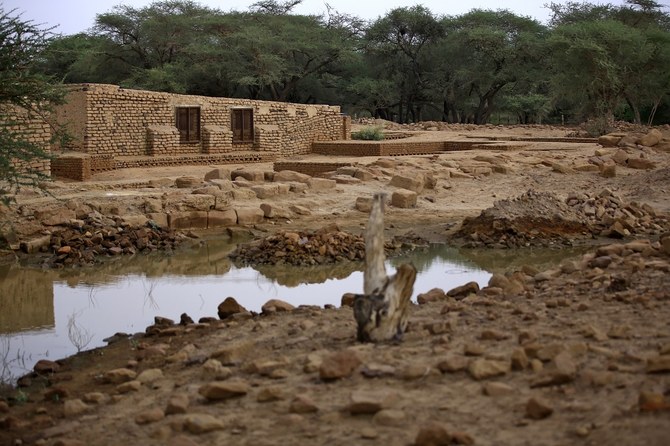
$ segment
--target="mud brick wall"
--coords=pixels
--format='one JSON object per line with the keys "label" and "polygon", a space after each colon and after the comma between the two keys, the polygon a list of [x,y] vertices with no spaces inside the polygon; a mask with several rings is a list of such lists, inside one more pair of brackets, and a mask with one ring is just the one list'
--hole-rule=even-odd
{"label": "mud brick wall", "polygon": [[226,153],[233,151],[232,140],[232,131],[222,126],[209,125],[202,128],[203,152],[207,154]]}
{"label": "mud brick wall", "polygon": [[338,168],[352,165],[352,163],[343,162],[339,163],[335,162],[331,163],[320,163],[298,162],[286,162],[281,161],[273,163],[273,170],[276,172],[287,170],[294,171],[316,177],[328,172],[336,171]]}
{"label": "mud brick wall", "polygon": [[51,165],[51,172],[53,176],[58,177],[71,179],[79,181],[85,181],[91,179],[91,157],[87,156],[80,156],[64,155],[53,159]]}
{"label": "mud brick wall", "polygon": [[164,125],[166,126],[151,126],[147,127],[147,154],[153,156],[159,155],[176,154],[179,150],[179,133],[176,127]]}
{"label": "mud brick wall", "polygon": [[[147,128],[161,126],[176,127],[176,107],[200,107],[200,129],[215,125],[230,130],[233,108],[252,108],[254,126],[274,126],[279,136],[271,135],[274,150],[282,156],[309,153],[313,141],[341,139],[343,134],[343,120],[338,106],[295,104],[266,101],[256,101],[245,99],[218,98],[124,89],[118,86],[101,84],[78,84],[70,87],[66,106],[58,108],[58,121],[66,124],[74,138],[71,148],[91,154],[101,154],[117,156],[143,156],[165,151],[171,155],[224,152],[228,150],[250,150],[246,144],[229,146],[226,140],[221,147],[214,147],[211,132],[206,142],[201,131],[201,141],[195,144],[161,145],[158,150],[150,148]],[[270,144],[257,141],[251,148],[255,150],[269,150]],[[232,143],[232,131],[227,137]]]}
{"label": "mud brick wall", "polygon": [[[10,132],[15,134],[17,138],[35,145],[44,151],[47,156],[50,152],[52,133],[50,125],[41,118],[32,114],[28,111],[14,106],[2,106],[0,109],[0,126]],[[11,160],[12,166],[16,168],[20,171],[25,169],[41,173],[48,176],[50,173],[51,164],[49,159],[41,159],[30,161],[23,161],[16,159]],[[5,150],[1,146],[0,150]]]}
{"label": "mud brick wall", "polygon": [[351,140],[351,117],[347,115],[343,115],[342,118],[343,122],[342,129],[342,133],[343,131],[341,138],[343,140]]}
{"label": "mud brick wall", "polygon": [[96,173],[114,170],[116,167],[115,158],[111,155],[95,155],[90,157],[90,167],[92,174]]}

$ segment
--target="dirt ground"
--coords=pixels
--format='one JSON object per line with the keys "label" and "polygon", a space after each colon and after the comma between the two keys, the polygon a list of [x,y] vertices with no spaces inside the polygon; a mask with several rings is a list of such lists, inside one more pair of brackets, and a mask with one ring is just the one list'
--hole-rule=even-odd
{"label": "dirt ground", "polygon": [[[340,183],[333,189],[285,194],[265,200],[247,198],[246,207],[268,202],[282,210],[295,206],[309,210],[254,225],[255,234],[318,228],[335,222],[343,230],[361,234],[368,214],[356,209],[356,199],[381,191],[394,192],[389,183],[395,175],[420,173],[434,180],[419,193],[416,207],[405,209],[387,205],[385,219],[389,235],[413,234],[435,242],[447,242],[466,217],[474,218],[500,200],[513,199],[529,191],[554,194],[560,201],[580,194],[592,200],[607,196],[648,209],[635,215],[629,234],[615,239],[588,235],[593,251],[545,272],[531,264],[505,274],[495,274],[487,287],[467,293],[414,289],[420,304],[411,306],[409,330],[399,344],[360,344],[355,341],[356,327],[351,308],[288,307],[280,302],[266,306],[262,315],[253,315],[231,305],[233,316],[181,325],[159,320],[143,337],[123,338],[109,346],[51,363],[37,364],[37,373],[0,397],[0,445],[118,445],[312,444],[429,445],[454,444],[501,445],[667,445],[670,438],[670,243],[666,217],[670,210],[670,153],[659,146],[604,147],[592,142],[526,141],[528,137],[561,138],[575,131],[551,126],[462,128],[416,132],[410,139],[497,141],[491,148],[389,159],[337,157],[337,161],[351,162],[372,174],[363,181]],[[59,182],[50,185],[51,198],[27,191],[19,195],[17,221],[55,200],[77,202],[113,200],[120,202],[172,193],[167,189],[134,188],[131,184],[153,178],[202,177],[213,167],[184,167],[123,170],[99,174],[89,183]],[[270,163],[235,167],[258,171],[272,171]],[[330,156],[300,156],[296,161],[334,161]],[[598,164],[615,165],[615,175],[604,176]],[[645,160],[644,168],[630,168],[632,158]],[[670,129],[661,127],[665,143],[670,140]],[[36,224],[25,217],[24,233]]]}

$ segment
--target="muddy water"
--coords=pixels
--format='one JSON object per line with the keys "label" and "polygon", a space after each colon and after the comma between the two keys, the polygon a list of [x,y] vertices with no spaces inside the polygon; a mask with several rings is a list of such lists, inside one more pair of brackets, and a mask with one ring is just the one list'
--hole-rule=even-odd
{"label": "muddy water", "polygon": [[[362,264],[356,263],[308,268],[273,266],[236,268],[226,256],[235,246],[220,240],[210,240],[170,256],[139,256],[123,259],[86,269],[49,271],[13,266],[0,267],[0,377],[5,381],[29,371],[38,359],[55,360],[76,353],[78,349],[91,349],[105,344],[103,339],[117,332],[133,333],[143,331],[157,315],[179,320],[181,314],[186,313],[196,321],[201,317],[217,315],[217,305],[230,295],[251,311],[259,311],[264,302],[272,298],[281,299],[296,305],[339,305],[342,294],[362,291]],[[393,259],[386,264],[390,272],[397,263],[411,262],[419,269],[414,295],[438,287],[447,290],[472,280],[486,286],[491,271],[503,271],[524,263],[537,265],[553,263],[571,253],[553,251],[546,255],[538,251],[523,253],[484,253],[475,251],[461,252],[442,245],[417,250],[402,258]]]}

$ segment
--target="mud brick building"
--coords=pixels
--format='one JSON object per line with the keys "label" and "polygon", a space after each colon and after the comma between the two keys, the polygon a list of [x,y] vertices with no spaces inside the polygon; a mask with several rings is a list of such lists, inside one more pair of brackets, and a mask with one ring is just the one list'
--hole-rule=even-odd
{"label": "mud brick building", "polygon": [[[4,130],[42,149],[45,153],[49,154],[52,136],[52,129],[44,119],[27,110],[18,107],[4,104],[0,108],[0,124]],[[17,159],[11,160],[13,167],[20,169],[25,168],[48,175],[50,174],[50,160],[45,158],[31,161],[22,161]]]}
{"label": "mud brick building", "polygon": [[350,139],[350,121],[340,113],[340,106],[300,104],[242,99],[208,97],[126,89],[115,85],[95,84],[76,84],[69,87],[66,104],[57,108],[57,121],[66,125],[72,140],[52,166],[53,174],[84,180],[93,172],[123,167],[185,164],[265,161],[294,155],[312,153],[312,142]]}

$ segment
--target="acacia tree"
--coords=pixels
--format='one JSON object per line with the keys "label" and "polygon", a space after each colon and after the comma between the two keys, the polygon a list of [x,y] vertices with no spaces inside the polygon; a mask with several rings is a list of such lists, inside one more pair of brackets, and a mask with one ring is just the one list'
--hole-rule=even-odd
{"label": "acacia tree", "polygon": [[[6,12],[0,6],[0,199],[7,203],[11,201],[10,195],[23,185],[34,185],[44,176],[40,170],[32,166],[34,162],[49,159],[48,148],[34,142],[26,127],[27,123],[37,121],[48,123],[52,106],[63,102],[64,90],[56,85],[51,78],[34,70],[41,53],[49,43],[52,36],[50,29],[41,29],[30,21],[23,20],[12,11]],[[58,130],[55,135],[61,135]]]}
{"label": "acacia tree", "polygon": [[[475,10],[461,16],[444,18],[446,36],[435,49],[434,58],[439,61],[432,74],[433,86],[442,93],[444,100],[444,114],[454,121],[481,124],[487,123],[495,109],[495,100],[506,90],[511,91],[512,87],[524,85],[533,85],[532,79],[542,70],[541,56],[547,30],[536,21],[526,17],[518,16],[508,11]],[[538,91],[516,91],[515,95],[532,94],[538,95]]]}
{"label": "acacia tree", "polygon": [[387,79],[395,84],[399,101],[397,105],[400,122],[421,120],[422,116],[422,109],[429,102],[427,73],[429,69],[430,62],[426,57],[429,52],[429,48],[443,36],[444,30],[438,19],[424,6],[414,6],[393,9],[385,16],[380,18],[369,27],[366,33],[369,56],[379,69],[378,76],[383,79]]}
{"label": "acacia tree", "polygon": [[650,109],[650,118],[670,88],[670,81],[667,74],[670,70],[670,56],[668,49],[670,38],[667,15],[660,12],[656,3],[644,0],[635,0],[620,8],[583,4],[554,9],[554,22],[556,26],[550,40],[552,59],[552,89],[554,95],[572,103],[574,110],[584,118],[592,118],[611,124],[620,109],[626,104],[635,122],[641,123],[641,110],[645,107]]}

